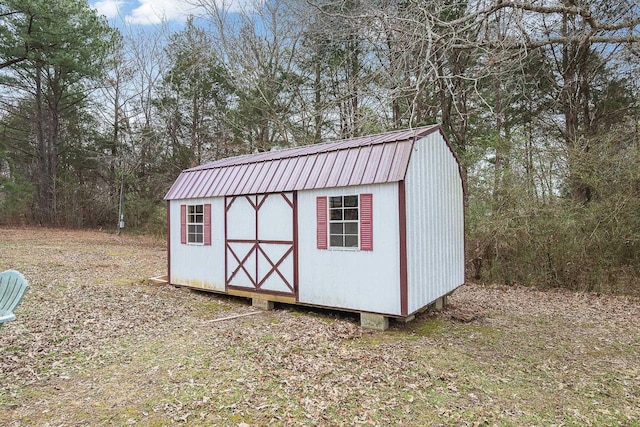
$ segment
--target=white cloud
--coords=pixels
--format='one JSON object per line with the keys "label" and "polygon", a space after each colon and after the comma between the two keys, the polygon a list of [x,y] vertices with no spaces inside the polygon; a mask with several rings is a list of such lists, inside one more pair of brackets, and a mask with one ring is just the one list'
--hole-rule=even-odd
{"label": "white cloud", "polygon": [[100,15],[104,15],[108,19],[117,17],[120,13],[120,8],[123,4],[123,0],[101,0],[96,2],[92,5],[97,11]]}
{"label": "white cloud", "polygon": [[138,0],[139,6],[133,9],[126,18],[128,22],[136,24],[156,24],[164,21],[183,20],[190,14],[194,14],[197,9],[183,0]]}
{"label": "white cloud", "polygon": [[[166,21],[184,21],[190,15],[196,15],[204,10],[202,8],[195,6],[189,0],[137,0],[138,7],[134,6],[125,18],[127,22],[135,24],[157,24]],[[211,4],[216,4],[233,12],[242,10],[247,11],[264,2],[264,0],[203,0]],[[122,1],[120,0],[102,0],[105,2]]]}

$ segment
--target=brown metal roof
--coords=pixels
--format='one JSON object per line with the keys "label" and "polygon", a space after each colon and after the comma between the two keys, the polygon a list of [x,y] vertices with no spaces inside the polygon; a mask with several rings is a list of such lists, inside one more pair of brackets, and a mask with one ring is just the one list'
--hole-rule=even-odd
{"label": "brown metal roof", "polygon": [[183,171],[178,177],[165,197],[166,200],[212,197],[228,195],[256,194],[322,188],[338,187],[400,181],[404,179],[414,141],[438,130],[438,125],[423,127],[312,145],[222,159]]}

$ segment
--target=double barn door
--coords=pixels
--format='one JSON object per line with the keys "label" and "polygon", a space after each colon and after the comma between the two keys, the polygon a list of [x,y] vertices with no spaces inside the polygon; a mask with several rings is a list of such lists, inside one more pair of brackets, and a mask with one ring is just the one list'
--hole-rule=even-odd
{"label": "double barn door", "polygon": [[229,196],[225,198],[225,245],[226,265],[225,278],[227,287],[248,291],[295,296],[297,292],[296,273],[296,247],[295,243],[296,225],[296,202],[294,192],[243,196]]}

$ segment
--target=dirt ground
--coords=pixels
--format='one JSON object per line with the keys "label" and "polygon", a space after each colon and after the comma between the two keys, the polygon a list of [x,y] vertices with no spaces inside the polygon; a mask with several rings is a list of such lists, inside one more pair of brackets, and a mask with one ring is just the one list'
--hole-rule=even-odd
{"label": "dirt ground", "polygon": [[190,425],[419,425],[640,425],[640,300],[630,297],[466,285],[455,292],[444,312],[423,314],[408,324],[392,322],[389,332],[362,331],[356,315],[282,305],[269,312],[223,321],[215,320],[254,311],[247,300],[152,284],[146,279],[166,272],[165,242],[145,236],[117,236],[103,232],[25,228],[0,230],[0,269],[20,269],[30,282],[30,289],[16,312],[17,318],[0,329],[0,426]]}

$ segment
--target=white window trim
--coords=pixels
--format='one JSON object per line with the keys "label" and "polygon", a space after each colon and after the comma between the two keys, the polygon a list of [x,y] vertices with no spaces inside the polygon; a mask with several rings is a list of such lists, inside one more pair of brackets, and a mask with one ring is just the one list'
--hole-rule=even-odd
{"label": "white window trim", "polygon": [[[360,217],[361,211],[360,194],[345,194],[343,195],[332,195],[327,196],[327,250],[338,251],[360,251],[361,240],[360,229]],[[357,238],[358,242],[357,246],[333,246],[331,243],[331,223],[355,223],[357,227]],[[356,208],[358,211],[358,220],[331,220],[331,197],[342,197],[343,205],[341,209],[345,210],[344,203],[344,197],[354,196],[357,197],[358,204]]]}
{"label": "white window trim", "polygon": [[[188,204],[186,210],[187,208],[187,221],[186,223],[187,245],[200,246],[204,246],[204,226],[205,222],[204,213],[204,204]],[[198,213],[192,214],[190,212],[190,207],[196,207],[201,205],[202,209],[202,219],[203,219],[201,223],[195,222],[190,222],[191,215],[198,215]],[[201,226],[202,233],[189,233],[189,226]],[[199,234],[203,237],[201,242],[195,242],[190,241],[190,236]]]}

